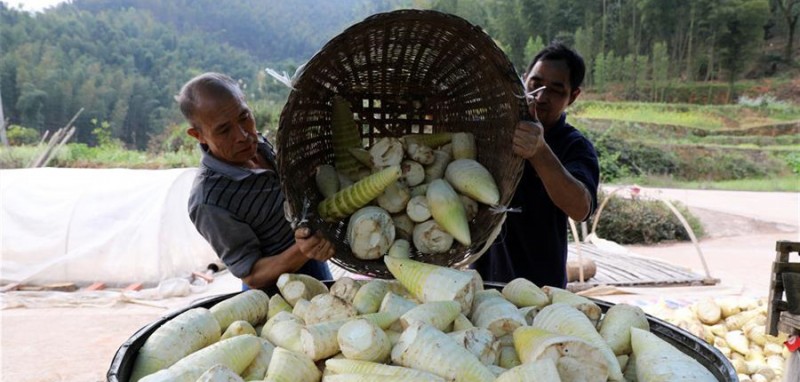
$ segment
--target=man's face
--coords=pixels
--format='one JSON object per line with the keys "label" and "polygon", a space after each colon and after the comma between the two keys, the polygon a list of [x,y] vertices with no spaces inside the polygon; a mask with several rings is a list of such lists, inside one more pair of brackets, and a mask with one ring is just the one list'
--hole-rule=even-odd
{"label": "man's face", "polygon": [[577,97],[580,93],[580,89],[572,89],[569,77],[570,73],[566,62],[562,60],[539,60],[533,67],[526,77],[526,85],[528,92],[543,86],[547,88],[529,103],[529,111],[532,116],[537,116],[542,125],[547,128],[554,126],[558,121],[563,112]]}
{"label": "man's face", "polygon": [[211,154],[217,158],[234,165],[242,166],[255,156],[257,148],[257,134],[254,118],[249,108],[243,99],[232,96],[220,98],[203,98],[194,117],[194,122],[197,127],[191,127],[188,131],[189,135],[193,136],[201,143],[207,145]]}

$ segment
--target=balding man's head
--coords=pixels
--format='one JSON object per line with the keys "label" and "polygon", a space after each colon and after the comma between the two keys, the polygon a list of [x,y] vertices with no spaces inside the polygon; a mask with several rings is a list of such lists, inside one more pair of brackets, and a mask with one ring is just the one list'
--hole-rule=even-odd
{"label": "balding man's head", "polygon": [[200,108],[211,107],[219,101],[235,98],[240,100],[244,100],[244,94],[238,84],[230,77],[226,75],[218,73],[209,72],[197,76],[186,83],[182,88],[180,92],[175,98],[179,105],[181,111],[184,116],[195,128],[199,128],[196,123],[195,116]]}

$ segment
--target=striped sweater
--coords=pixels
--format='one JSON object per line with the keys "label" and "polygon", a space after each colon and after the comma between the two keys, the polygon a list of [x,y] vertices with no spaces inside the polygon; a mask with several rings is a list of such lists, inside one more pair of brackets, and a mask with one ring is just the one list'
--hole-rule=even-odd
{"label": "striped sweater", "polygon": [[[279,254],[295,243],[294,235],[290,225],[284,217],[283,206],[285,199],[280,187],[280,178],[275,171],[263,169],[251,169],[234,166],[219,160],[210,154],[205,147],[201,147],[203,152],[200,169],[193,185],[189,200],[189,216],[199,232],[210,244],[220,258],[234,275],[240,278],[247,276],[258,259]],[[326,265],[311,259],[297,272],[309,274],[320,279],[329,278],[329,272]],[[266,158],[273,168],[276,168],[274,150],[264,138],[260,137],[258,152]]]}

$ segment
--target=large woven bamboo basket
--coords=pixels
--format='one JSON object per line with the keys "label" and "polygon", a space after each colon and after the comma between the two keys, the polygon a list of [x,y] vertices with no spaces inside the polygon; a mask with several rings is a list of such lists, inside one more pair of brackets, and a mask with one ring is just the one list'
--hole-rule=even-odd
{"label": "large woven bamboo basket", "polygon": [[[513,132],[516,124],[526,111],[521,80],[507,57],[481,29],[458,17],[434,11],[402,10],[372,16],[350,27],[327,43],[307,64],[295,79],[294,87],[281,114],[277,142],[279,170],[291,215],[300,214],[305,200],[310,201],[309,225],[322,233],[337,246],[334,263],[349,271],[375,277],[392,277],[381,260],[364,261],[353,256],[345,240],[347,220],[330,224],[316,217],[316,207],[322,198],[315,185],[314,175],[317,165],[334,163],[331,135],[332,97],[337,94],[349,101],[361,130],[362,141],[366,147],[382,137],[398,137],[410,133],[467,132],[474,134],[478,148],[478,159],[494,176],[501,194],[500,205],[508,205],[521,176],[522,160],[511,151]],[[457,244],[447,253],[411,257],[433,264],[451,266],[470,262],[479,256],[495,230],[502,223],[503,215],[490,211],[489,206],[481,206],[479,213],[470,224],[472,243],[469,247]]]}

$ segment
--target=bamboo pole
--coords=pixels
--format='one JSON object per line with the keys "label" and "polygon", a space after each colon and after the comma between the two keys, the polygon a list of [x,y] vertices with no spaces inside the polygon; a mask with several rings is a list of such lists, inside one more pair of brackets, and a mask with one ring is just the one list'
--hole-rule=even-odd
{"label": "bamboo pole", "polygon": [[[72,125],[74,122],[85,109],[81,108],[64,127],[57,130],[50,138],[45,149],[28,167],[33,168],[43,167],[51,160],[54,153],[60,148],[74,135],[75,129]],[[42,139],[43,142],[47,136],[47,132]]]}
{"label": "bamboo pole", "polygon": [[4,116],[2,100],[2,96],[0,93],[0,142],[2,142],[3,146],[7,147],[9,146],[8,137],[7,139],[6,129],[9,123]]}

